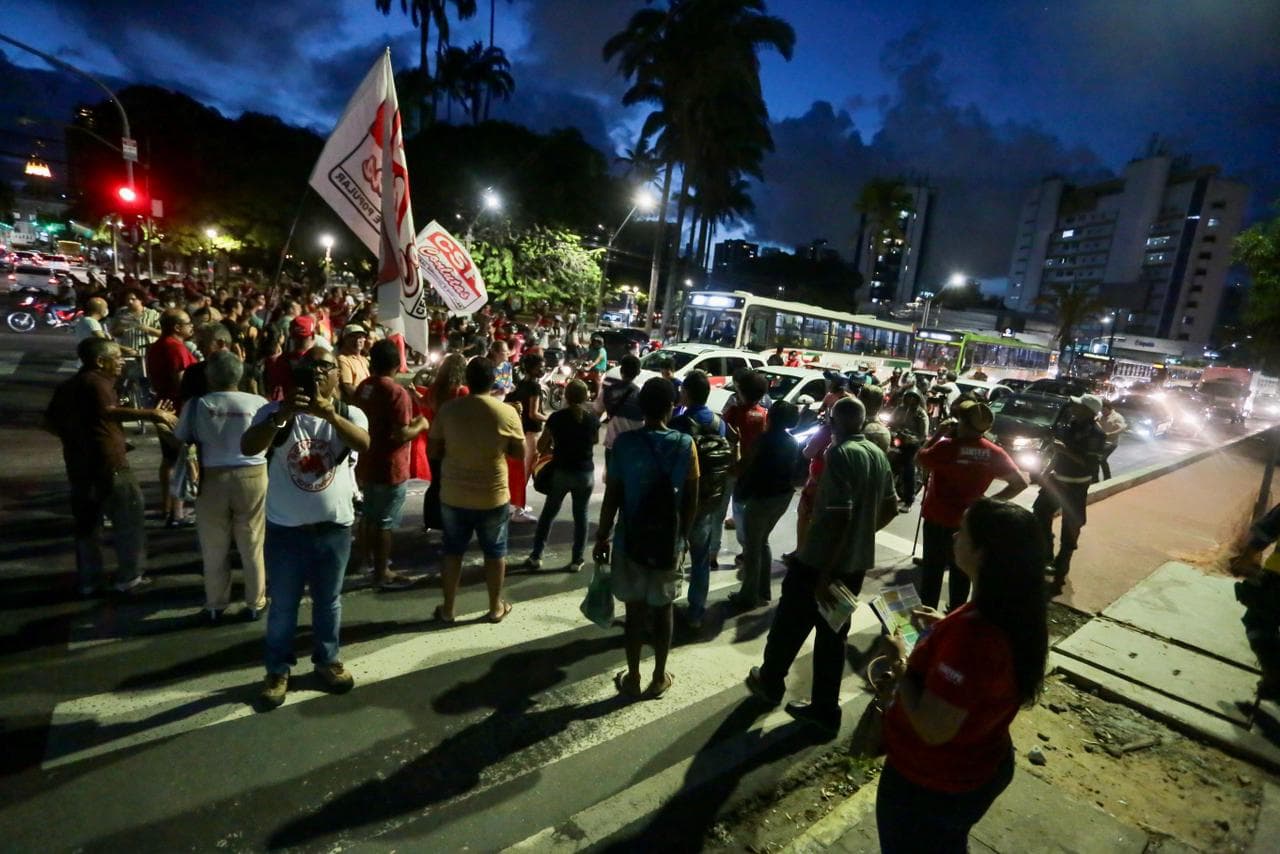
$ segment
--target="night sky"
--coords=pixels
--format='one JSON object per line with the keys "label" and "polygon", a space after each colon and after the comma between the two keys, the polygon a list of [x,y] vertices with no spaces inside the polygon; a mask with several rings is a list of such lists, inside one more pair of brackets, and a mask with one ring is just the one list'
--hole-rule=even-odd
{"label": "night sky", "polygon": [[[1146,150],[1151,134],[1160,134],[1172,151],[1217,164],[1254,187],[1252,215],[1264,215],[1280,193],[1280,4],[1270,0],[1092,0],[1051,4],[1019,2],[856,2],[852,0],[772,0],[769,11],[790,21],[797,33],[796,55],[790,64],[771,54],[763,59],[763,82],[778,149],[766,162],[766,183],[753,191],[758,213],[741,230],[767,243],[794,244],[821,236],[846,251],[857,223],[851,205],[862,182],[878,173],[922,175],[938,189],[938,208],[925,276],[940,278],[957,269],[979,276],[1003,276],[1007,268],[1017,206],[1027,188],[1051,171],[1085,179],[1112,173]],[[397,69],[417,63],[417,37],[397,4],[385,18],[370,0],[286,0],[264,3],[67,0],[0,0],[0,31],[117,81],[149,82],[178,89],[233,116],[244,110],[266,111],[325,133],[382,46],[390,44]],[[517,96],[496,115],[540,129],[573,124],[598,146],[616,151],[631,146],[640,113],[623,111],[617,99],[625,84],[600,60],[600,46],[642,4],[636,0],[498,0],[497,42],[513,59]],[[481,16],[454,26],[454,44],[465,45],[488,34],[488,4],[480,0]],[[3,46],[10,61],[40,68],[40,61]]]}

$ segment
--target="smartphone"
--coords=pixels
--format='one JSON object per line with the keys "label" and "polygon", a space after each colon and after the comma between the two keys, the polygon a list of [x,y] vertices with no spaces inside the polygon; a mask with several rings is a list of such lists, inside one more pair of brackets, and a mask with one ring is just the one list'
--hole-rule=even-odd
{"label": "smartphone", "polygon": [[308,362],[303,362],[293,367],[293,376],[295,389],[313,400],[317,395],[317,377],[313,366]]}

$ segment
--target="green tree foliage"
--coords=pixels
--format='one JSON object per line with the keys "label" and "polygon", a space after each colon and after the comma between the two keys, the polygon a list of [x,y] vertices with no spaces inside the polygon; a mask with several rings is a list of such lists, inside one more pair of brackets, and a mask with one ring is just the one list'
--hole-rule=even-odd
{"label": "green tree foliage", "polygon": [[1074,283],[1050,283],[1037,299],[1035,304],[1051,309],[1054,313],[1058,327],[1056,338],[1060,351],[1066,351],[1073,342],[1076,328],[1088,318],[1105,310],[1107,305],[1091,286]]}
{"label": "green tree foliage", "polygon": [[1252,283],[1245,302],[1244,317],[1247,333],[1253,336],[1250,349],[1265,360],[1268,368],[1274,370],[1280,363],[1280,203],[1275,217],[1255,224],[1238,235],[1234,243],[1233,256],[1236,262],[1244,265],[1249,272]]}
{"label": "green tree foliage", "polygon": [[543,300],[559,303],[593,306],[597,302],[602,280],[601,259],[603,250],[586,246],[581,235],[568,229],[537,226],[515,230],[503,224],[486,229],[472,242],[471,253],[481,271],[492,299],[496,301],[515,295],[523,297],[526,303]]}

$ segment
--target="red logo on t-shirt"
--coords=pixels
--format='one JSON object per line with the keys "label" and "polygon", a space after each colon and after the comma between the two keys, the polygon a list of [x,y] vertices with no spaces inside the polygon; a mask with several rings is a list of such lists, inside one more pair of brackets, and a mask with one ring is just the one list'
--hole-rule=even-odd
{"label": "red logo on t-shirt", "polygon": [[332,482],[335,472],[334,459],[328,440],[307,438],[297,441],[291,448],[287,457],[287,464],[291,479],[299,489],[309,492],[321,492]]}

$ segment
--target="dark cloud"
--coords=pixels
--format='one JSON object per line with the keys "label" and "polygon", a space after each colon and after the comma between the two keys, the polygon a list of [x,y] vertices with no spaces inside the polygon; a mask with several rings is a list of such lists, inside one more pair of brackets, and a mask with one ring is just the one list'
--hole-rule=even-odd
{"label": "dark cloud", "polygon": [[1103,171],[1097,157],[1087,149],[1068,146],[1038,126],[1015,122],[993,123],[977,106],[957,104],[942,76],[940,56],[916,35],[889,45],[883,56],[884,71],[896,75],[896,89],[882,113],[879,130],[866,142],[846,111],[836,112],[828,103],[818,102],[802,117],[774,123],[775,151],[765,162],[765,183],[754,190],[757,210],[753,229],[760,239],[797,244],[821,236],[849,252],[859,223],[853,206],[864,183],[875,176],[894,176],[922,180],[937,189],[922,274],[924,284],[941,279],[956,269],[982,278],[1006,274],[1018,211],[1027,190],[1052,171],[1079,177],[1098,177]]}

